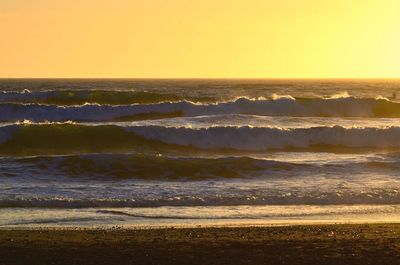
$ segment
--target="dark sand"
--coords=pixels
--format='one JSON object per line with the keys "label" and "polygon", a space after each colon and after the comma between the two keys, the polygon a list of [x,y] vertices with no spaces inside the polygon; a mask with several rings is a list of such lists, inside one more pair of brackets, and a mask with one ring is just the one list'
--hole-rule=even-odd
{"label": "dark sand", "polygon": [[136,229],[81,230],[75,229],[53,230],[0,230],[0,264],[27,264],[178,264],[311,264],[347,264],[372,264],[377,265],[388,264],[395,265],[400,264],[400,224],[362,224],[360,225],[319,225],[275,227],[176,228],[150,229]]}

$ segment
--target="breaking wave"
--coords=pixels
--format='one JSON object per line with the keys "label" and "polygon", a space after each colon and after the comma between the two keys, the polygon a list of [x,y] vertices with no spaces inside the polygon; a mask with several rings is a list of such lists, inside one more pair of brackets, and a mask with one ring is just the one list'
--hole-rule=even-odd
{"label": "breaking wave", "polygon": [[359,148],[382,149],[398,149],[400,145],[400,127],[366,128],[347,128],[338,126],[285,129],[274,127],[220,127],[198,128],[150,126],[134,126],[98,125],[94,126],[65,123],[48,124],[17,124],[0,127],[0,153],[23,155],[79,153],[90,153],[110,151],[149,151],[159,152],[168,151],[215,150],[265,151],[270,150],[289,150],[298,149],[302,150],[313,149],[330,150],[336,148],[342,148],[351,150]]}
{"label": "breaking wave", "polygon": [[167,102],[148,104],[114,105],[87,104],[81,105],[65,106],[34,104],[6,103],[0,104],[0,121],[8,121],[29,120],[38,122],[41,121],[93,121],[97,122],[104,121],[114,121],[135,120],[157,118],[183,116],[195,116],[225,114],[246,114],[268,116],[321,117],[400,117],[400,103],[396,103],[383,98],[373,99],[364,99],[351,97],[339,98],[331,98],[295,99],[291,97],[280,97],[275,99],[262,99],[254,100],[246,98],[239,98],[233,101],[203,104],[205,103],[194,103],[190,101]]}

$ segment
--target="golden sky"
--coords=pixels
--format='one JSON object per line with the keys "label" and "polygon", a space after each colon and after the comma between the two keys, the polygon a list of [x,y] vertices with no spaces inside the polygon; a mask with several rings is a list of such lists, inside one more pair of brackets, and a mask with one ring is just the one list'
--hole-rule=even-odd
{"label": "golden sky", "polygon": [[177,77],[274,78],[345,77],[378,78],[400,77],[400,0],[394,0],[111,0],[0,0],[0,77]]}

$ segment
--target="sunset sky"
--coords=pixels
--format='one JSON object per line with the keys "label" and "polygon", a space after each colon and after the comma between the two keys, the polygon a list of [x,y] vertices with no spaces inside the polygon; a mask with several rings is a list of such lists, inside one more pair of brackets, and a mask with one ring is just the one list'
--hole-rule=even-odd
{"label": "sunset sky", "polygon": [[0,77],[165,77],[244,78],[248,77],[265,78],[354,77],[381,78],[400,77],[400,1],[394,0],[194,0],[0,0]]}

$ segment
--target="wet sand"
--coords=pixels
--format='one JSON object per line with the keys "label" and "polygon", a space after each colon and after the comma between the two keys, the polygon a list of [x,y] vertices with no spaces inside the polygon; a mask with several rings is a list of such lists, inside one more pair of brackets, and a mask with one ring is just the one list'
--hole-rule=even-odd
{"label": "wet sand", "polygon": [[400,264],[400,224],[347,224],[345,225],[313,225],[270,227],[234,227],[131,229],[114,228],[110,229],[42,229],[20,230],[0,230],[0,265],[37,264],[218,264],[334,264],[389,264],[393,265]]}

